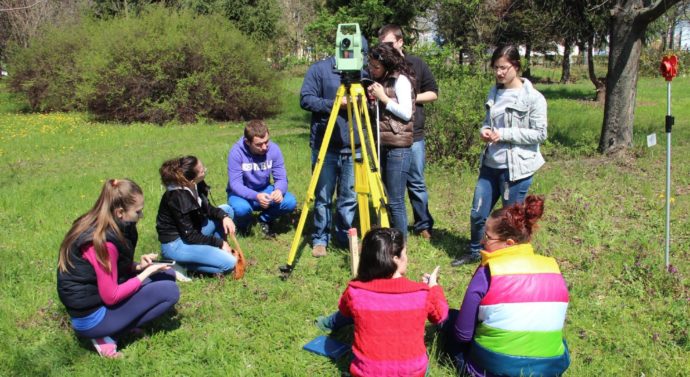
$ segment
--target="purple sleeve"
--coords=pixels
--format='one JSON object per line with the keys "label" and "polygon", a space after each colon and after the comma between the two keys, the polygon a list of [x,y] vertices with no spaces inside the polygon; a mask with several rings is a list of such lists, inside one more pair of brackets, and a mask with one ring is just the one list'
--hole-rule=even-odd
{"label": "purple sleeve", "polygon": [[259,193],[247,187],[244,183],[242,165],[243,161],[240,148],[235,145],[230,151],[228,158],[228,183],[233,194],[248,200],[256,200],[256,195]]}
{"label": "purple sleeve", "polygon": [[277,144],[272,143],[271,148],[273,149],[272,154],[273,163],[272,168],[272,172],[274,183],[274,188],[279,189],[284,196],[287,192],[288,188],[288,182],[287,175],[284,163],[284,159],[281,151]]}
{"label": "purple sleeve", "polygon": [[478,267],[468,286],[457,318],[454,327],[454,332],[457,340],[461,342],[469,342],[473,337],[477,319],[479,304],[488,291],[490,279],[489,271],[488,267]]}

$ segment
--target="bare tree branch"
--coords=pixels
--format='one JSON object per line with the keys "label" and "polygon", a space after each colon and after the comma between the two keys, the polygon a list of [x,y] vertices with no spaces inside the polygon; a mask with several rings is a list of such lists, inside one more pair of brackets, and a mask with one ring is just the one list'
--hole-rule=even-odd
{"label": "bare tree branch", "polygon": [[657,0],[652,4],[639,10],[636,17],[637,18],[644,22],[649,23],[660,17],[663,14],[670,8],[676,4],[680,2],[680,0]]}
{"label": "bare tree branch", "polygon": [[20,10],[27,9],[31,8],[43,2],[47,1],[48,0],[39,0],[32,4],[27,6],[11,8],[3,8],[5,9],[0,8],[0,12],[7,12]]}

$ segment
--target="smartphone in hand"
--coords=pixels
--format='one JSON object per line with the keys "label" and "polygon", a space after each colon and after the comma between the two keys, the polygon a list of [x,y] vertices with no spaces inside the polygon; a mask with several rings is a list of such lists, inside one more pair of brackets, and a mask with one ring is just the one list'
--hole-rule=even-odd
{"label": "smartphone in hand", "polygon": [[169,259],[158,259],[152,261],[152,264],[160,264],[167,265],[171,266],[176,264],[175,260]]}

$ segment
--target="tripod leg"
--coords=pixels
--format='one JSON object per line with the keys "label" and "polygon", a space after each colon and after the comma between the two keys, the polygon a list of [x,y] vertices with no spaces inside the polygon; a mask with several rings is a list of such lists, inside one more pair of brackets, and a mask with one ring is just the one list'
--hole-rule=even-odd
{"label": "tripod leg", "polygon": [[[362,133],[357,130],[361,127],[361,114],[358,109],[357,102],[358,94],[362,95],[358,90],[357,85],[353,84],[350,88],[348,99],[348,122],[354,172],[354,189],[357,194],[357,201],[361,234],[366,234],[371,226],[369,207],[369,203],[370,191],[367,173],[367,169],[363,158],[366,153],[366,145],[362,136]],[[360,141],[360,157],[357,156],[355,148],[355,131]],[[353,113],[355,116],[354,123],[352,117]]]}
{"label": "tripod leg", "polygon": [[[366,100],[364,89],[359,85],[353,85],[351,89],[351,94],[354,98],[359,93],[357,97],[361,102],[353,101],[354,111],[357,115],[356,119],[356,131],[362,144],[361,153],[361,167],[358,175],[356,175],[356,185],[361,184],[361,190],[366,192],[370,197],[380,226],[389,227],[389,220],[386,206],[387,200],[379,169],[371,158],[377,158],[368,112],[366,110]],[[368,203],[364,206],[360,205],[360,211],[366,206],[366,218],[363,222],[363,217],[360,212],[360,224],[363,236],[371,227],[370,221]],[[367,138],[364,134],[362,122],[362,114],[367,125]]]}
{"label": "tripod leg", "polygon": [[323,140],[312,175],[305,200],[302,209],[299,222],[292,242],[287,261],[287,265],[281,268],[281,272],[289,274],[294,266],[293,265],[297,250],[299,246],[305,224],[310,206],[313,205],[315,189],[319,179],[325,158],[338,115],[342,98],[345,94],[345,88],[342,84],[338,90],[336,96],[326,129]]}

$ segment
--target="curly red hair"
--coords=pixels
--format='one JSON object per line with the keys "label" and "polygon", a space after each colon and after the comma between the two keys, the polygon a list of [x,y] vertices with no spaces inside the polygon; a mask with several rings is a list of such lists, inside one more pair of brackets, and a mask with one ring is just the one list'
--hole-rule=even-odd
{"label": "curly red hair", "polygon": [[536,223],[542,217],[544,210],[544,197],[533,195],[528,195],[524,202],[511,205],[497,210],[492,213],[490,217],[493,221],[494,225],[493,230],[498,238],[502,240],[512,239],[518,243],[526,243],[530,241],[533,233],[537,227]]}

